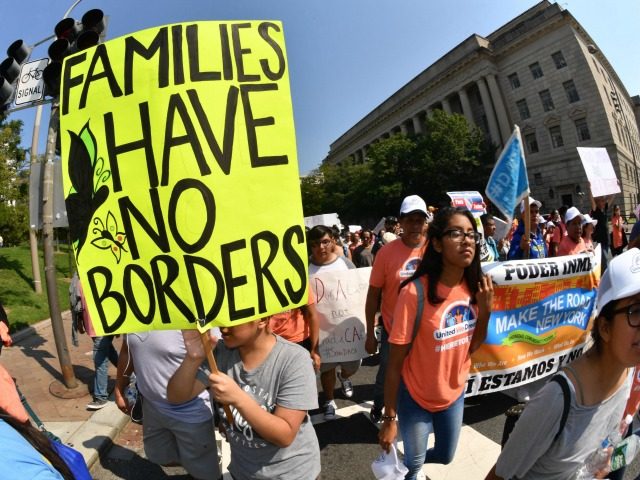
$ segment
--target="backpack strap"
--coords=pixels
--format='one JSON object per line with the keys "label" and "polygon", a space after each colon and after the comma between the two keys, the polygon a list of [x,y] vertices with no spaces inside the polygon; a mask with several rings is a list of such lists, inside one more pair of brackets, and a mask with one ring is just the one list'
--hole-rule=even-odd
{"label": "backpack strap", "polygon": [[558,439],[564,428],[567,420],[570,408],[570,402],[571,396],[570,389],[567,378],[563,375],[555,374],[551,379],[551,381],[554,381],[559,384],[562,390],[563,394],[563,410],[562,415],[560,421],[560,425],[558,430],[554,438],[553,443]]}
{"label": "backpack strap", "polygon": [[411,344],[412,345],[417,335],[420,326],[424,305],[424,293],[422,283],[419,278],[415,278],[412,282],[416,288],[417,294],[417,307],[416,316],[413,329]]}

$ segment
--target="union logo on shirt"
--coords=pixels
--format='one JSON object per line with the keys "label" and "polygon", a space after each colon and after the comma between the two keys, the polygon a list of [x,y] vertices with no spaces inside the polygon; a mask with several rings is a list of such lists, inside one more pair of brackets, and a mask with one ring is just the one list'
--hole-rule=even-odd
{"label": "union logo on shirt", "polygon": [[440,327],[434,331],[434,336],[436,340],[441,341],[454,337],[462,335],[467,335],[475,329],[476,319],[475,310],[471,308],[468,301],[458,301],[451,304],[445,309],[440,320]]}
{"label": "union logo on shirt", "polygon": [[402,267],[399,272],[399,278],[408,278],[412,276],[416,270],[421,260],[421,257],[415,257],[407,260]]}

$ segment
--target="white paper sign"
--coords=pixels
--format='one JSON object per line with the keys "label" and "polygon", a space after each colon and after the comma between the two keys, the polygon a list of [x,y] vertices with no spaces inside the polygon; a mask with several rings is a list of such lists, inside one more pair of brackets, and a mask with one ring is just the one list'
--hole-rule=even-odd
{"label": "white paper sign", "polygon": [[594,198],[619,193],[621,190],[614,170],[611,161],[605,148],[597,148],[577,147],[578,152],[587,176],[591,186],[591,193]]}
{"label": "white paper sign", "polygon": [[316,307],[320,317],[319,352],[323,362],[344,362],[358,360],[368,356],[365,349],[366,331],[365,304],[369,283],[371,267],[343,271],[322,273],[310,277],[310,284],[316,299]]}
{"label": "white paper sign", "polygon": [[304,218],[305,226],[309,228],[312,228],[317,225],[322,225],[330,227],[334,225],[340,227],[340,220],[336,212],[331,214],[324,214],[306,217]]}
{"label": "white paper sign", "polygon": [[496,224],[496,229],[493,237],[496,241],[496,244],[500,240],[504,239],[507,235],[511,226],[512,225],[494,216],[495,226]]}

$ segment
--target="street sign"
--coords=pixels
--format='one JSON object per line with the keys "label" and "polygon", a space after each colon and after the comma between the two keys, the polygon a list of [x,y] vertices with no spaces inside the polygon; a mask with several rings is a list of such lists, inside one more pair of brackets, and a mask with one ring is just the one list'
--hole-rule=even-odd
{"label": "street sign", "polygon": [[44,68],[49,64],[49,58],[42,59],[26,63],[22,65],[17,87],[15,99],[15,104],[20,105],[44,99],[44,91],[45,89],[43,75]]}

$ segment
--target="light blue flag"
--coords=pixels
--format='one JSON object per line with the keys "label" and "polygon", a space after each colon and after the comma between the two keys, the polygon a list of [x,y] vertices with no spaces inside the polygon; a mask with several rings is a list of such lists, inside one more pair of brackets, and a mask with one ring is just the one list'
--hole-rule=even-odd
{"label": "light blue flag", "polygon": [[519,202],[529,195],[529,186],[522,142],[519,127],[516,125],[513,132],[495,165],[486,188],[485,192],[488,198],[505,216],[510,222],[514,211]]}

